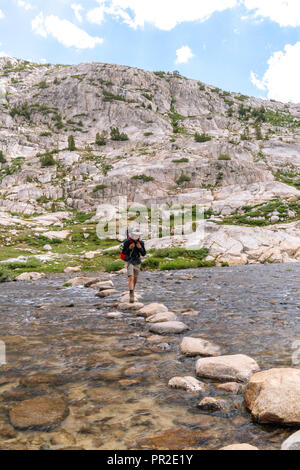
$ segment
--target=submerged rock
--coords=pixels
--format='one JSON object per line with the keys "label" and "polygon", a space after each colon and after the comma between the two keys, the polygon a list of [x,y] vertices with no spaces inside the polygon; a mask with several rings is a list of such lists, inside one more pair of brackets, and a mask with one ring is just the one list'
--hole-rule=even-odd
{"label": "submerged rock", "polygon": [[244,393],[246,407],[251,411],[254,418],[261,423],[275,423],[292,426],[300,426],[300,369],[281,368],[279,369],[272,369],[258,373],[252,376]]}
{"label": "submerged rock", "polygon": [[234,382],[230,382],[228,383],[220,384],[216,386],[216,389],[220,391],[223,391],[229,393],[235,394],[235,395],[239,394],[240,391],[242,387],[241,384]]}
{"label": "submerged rock", "polygon": [[188,357],[194,357],[199,355],[204,356],[220,356],[221,352],[221,348],[218,346],[208,341],[199,338],[185,337],[182,341],[180,345],[180,349],[181,353]]}
{"label": "submerged rock", "polygon": [[17,436],[17,432],[15,430],[11,425],[7,424],[1,424],[0,427],[0,437],[7,439],[13,439]]}
{"label": "submerged rock", "polygon": [[117,319],[122,317],[124,315],[120,312],[109,312],[106,316],[106,318],[111,319]]}
{"label": "submerged rock", "polygon": [[181,322],[175,321],[171,321],[167,322],[157,323],[151,325],[150,327],[150,331],[157,334],[180,334],[188,330],[189,328],[188,326]]}
{"label": "submerged rock", "polygon": [[206,397],[198,404],[198,408],[205,411],[217,411],[224,410],[226,406],[226,402],[217,398],[210,397]]}
{"label": "submerged rock", "polygon": [[55,375],[45,374],[39,374],[37,375],[27,376],[20,379],[20,384],[26,387],[32,387],[41,385],[45,385],[49,384],[54,385],[58,385],[62,383],[62,381],[59,377]]}
{"label": "submerged rock", "polygon": [[55,433],[51,439],[51,443],[56,446],[72,446],[76,444],[76,440],[70,433],[63,431],[62,432],[56,433]]}
{"label": "submerged rock", "polygon": [[255,360],[245,355],[233,355],[231,356],[224,356],[209,358],[198,359],[196,363],[196,376],[203,377],[223,381],[248,382],[250,378],[254,373],[259,371],[260,369]]}
{"label": "submerged rock", "polygon": [[63,421],[67,416],[69,412],[68,406],[62,398],[55,396],[51,396],[44,395],[18,403],[15,407],[10,410],[9,415],[11,423],[15,428],[23,430],[30,428],[42,428],[56,425]]}
{"label": "submerged rock", "polygon": [[170,380],[168,384],[168,386],[172,388],[176,388],[186,390],[186,391],[195,393],[196,392],[202,392],[206,390],[207,385],[197,380],[196,378],[188,376],[184,376],[186,377],[175,377]]}

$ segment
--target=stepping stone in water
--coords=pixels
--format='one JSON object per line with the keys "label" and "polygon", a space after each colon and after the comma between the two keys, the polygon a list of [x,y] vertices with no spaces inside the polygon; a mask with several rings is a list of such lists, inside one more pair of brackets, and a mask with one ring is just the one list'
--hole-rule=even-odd
{"label": "stepping stone in water", "polygon": [[[124,293],[126,294],[123,294],[120,300],[120,303],[129,303],[130,298],[129,293]],[[136,292],[134,296],[135,302],[137,302],[142,298],[141,294],[137,293]]]}
{"label": "stepping stone in water", "polygon": [[205,411],[218,411],[225,410],[226,405],[226,401],[211,397],[206,397],[198,404],[198,408]]}
{"label": "stepping stone in water", "polygon": [[104,298],[114,294],[117,294],[118,292],[117,290],[113,289],[108,289],[106,290],[100,291],[100,292],[96,294],[96,297]]}
{"label": "stepping stone in water", "polygon": [[220,356],[221,352],[221,348],[218,346],[206,340],[200,338],[186,337],[182,340],[180,346],[180,350],[182,354],[188,357],[194,357],[199,355],[211,357]]}
{"label": "stepping stone in water", "polygon": [[250,378],[254,373],[259,371],[260,369],[255,360],[245,355],[233,355],[229,356],[224,356],[198,359],[196,363],[196,376],[227,382],[231,381],[240,382],[248,382]]}
{"label": "stepping stone in water", "polygon": [[184,376],[186,377],[175,377],[170,380],[168,384],[169,387],[173,388],[186,390],[186,391],[195,393],[198,392],[204,392],[207,387],[207,385],[197,380],[196,378],[188,376]]}
{"label": "stepping stone in water", "polygon": [[122,303],[118,304],[118,310],[125,311],[137,311],[143,308],[144,304],[137,302],[136,302],[132,304],[124,302],[125,303]]}
{"label": "stepping stone in water", "polygon": [[140,315],[146,317],[152,316],[156,314],[164,312],[168,312],[168,308],[165,305],[157,303],[153,303],[146,306],[139,311]]}
{"label": "stepping stone in water", "polygon": [[171,321],[175,321],[177,318],[175,314],[171,312],[162,312],[149,317],[146,320],[146,322],[151,323],[158,323]]}
{"label": "stepping stone in water", "polygon": [[169,321],[171,322],[156,323],[151,325],[150,330],[151,332],[164,335],[165,334],[180,334],[188,330],[189,328],[188,326],[181,322],[173,321]]}

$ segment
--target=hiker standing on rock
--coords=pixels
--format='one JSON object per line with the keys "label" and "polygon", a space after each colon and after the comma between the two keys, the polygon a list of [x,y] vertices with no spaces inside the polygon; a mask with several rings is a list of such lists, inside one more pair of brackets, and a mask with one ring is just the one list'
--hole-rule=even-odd
{"label": "hiker standing on rock", "polygon": [[132,229],[129,231],[127,231],[127,239],[124,243],[121,255],[121,259],[125,260],[127,264],[127,270],[129,281],[130,303],[134,303],[135,300],[134,295],[134,291],[137,283],[141,268],[141,257],[146,256],[146,251],[144,243],[141,239],[141,233],[136,229]]}

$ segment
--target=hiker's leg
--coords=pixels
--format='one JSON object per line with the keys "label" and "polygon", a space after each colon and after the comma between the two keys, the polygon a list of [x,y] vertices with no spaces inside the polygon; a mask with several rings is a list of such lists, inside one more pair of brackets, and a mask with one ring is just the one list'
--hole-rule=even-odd
{"label": "hiker's leg", "polygon": [[135,288],[138,281],[138,280],[140,273],[140,269],[141,269],[140,265],[135,265],[134,268],[134,288]]}
{"label": "hiker's leg", "polygon": [[134,290],[135,284],[135,280],[134,276],[129,276],[129,290],[132,291]]}

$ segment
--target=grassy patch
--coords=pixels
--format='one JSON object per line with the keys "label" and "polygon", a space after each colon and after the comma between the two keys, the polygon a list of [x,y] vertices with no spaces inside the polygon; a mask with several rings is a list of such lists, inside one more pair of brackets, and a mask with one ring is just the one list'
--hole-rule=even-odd
{"label": "grassy patch", "polygon": [[274,198],[273,200],[254,206],[245,206],[241,208],[240,213],[224,218],[223,222],[219,224],[247,225],[245,226],[267,226],[271,224],[271,220],[272,215],[275,211],[279,214],[280,222],[289,222],[293,220],[298,220],[300,217],[300,198],[296,202],[282,201],[278,198]]}

